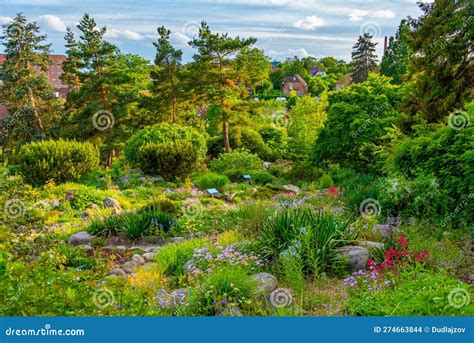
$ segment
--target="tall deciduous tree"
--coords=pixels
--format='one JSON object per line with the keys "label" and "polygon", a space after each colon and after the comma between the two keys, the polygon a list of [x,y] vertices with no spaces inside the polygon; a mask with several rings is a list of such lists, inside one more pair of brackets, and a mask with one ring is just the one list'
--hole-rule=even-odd
{"label": "tall deciduous tree", "polygon": [[360,35],[357,43],[353,47],[351,69],[352,67],[352,80],[358,83],[366,81],[368,78],[369,73],[377,70],[377,57],[375,53],[375,47],[377,43],[372,42],[372,37],[368,33],[364,33],[361,37]]}
{"label": "tall deciduous tree", "polygon": [[271,64],[270,62],[263,52],[263,51],[257,48],[244,48],[241,52],[236,59],[236,64],[237,70],[240,80],[245,86],[249,87],[252,92],[256,92],[255,91],[256,86],[268,80],[271,68]]}
{"label": "tall deciduous tree", "polygon": [[241,93],[241,89],[237,83],[238,77],[235,60],[236,55],[256,42],[256,38],[249,38],[245,39],[238,37],[233,38],[225,34],[212,33],[208,25],[202,21],[198,36],[191,41],[190,45],[198,51],[194,56],[195,66],[195,70],[201,74],[201,81],[208,96],[211,101],[217,101],[220,103],[222,119],[222,130],[224,138],[224,151],[230,152],[228,120],[229,116],[232,112],[232,100],[238,98]]}
{"label": "tall deciduous tree", "polygon": [[183,87],[181,87],[180,71],[182,59],[182,51],[173,47],[169,41],[170,31],[162,26],[157,29],[159,36],[158,41],[153,43],[157,50],[154,63],[155,63],[153,70],[151,71],[151,75],[153,82],[152,90],[155,97],[160,103],[164,103],[168,109],[169,113],[169,121],[172,123],[176,121],[176,116],[178,104],[178,99],[183,93]]}
{"label": "tall deciduous tree", "polygon": [[473,96],[474,72],[473,54],[474,30],[474,3],[470,0],[451,1],[447,0],[437,0],[432,3],[420,3],[419,5],[423,13],[422,17],[410,21],[412,32],[410,36],[410,43],[415,53],[410,70],[410,79],[413,83],[413,87],[405,103],[405,110],[413,115],[420,114],[424,120],[432,123],[437,122],[450,114],[454,109],[462,107],[465,100]]}
{"label": "tall deciduous tree", "polygon": [[22,142],[44,138],[50,135],[55,122],[59,118],[61,108],[60,103],[53,93],[53,89],[46,76],[50,62],[49,56],[50,50],[50,44],[45,44],[46,35],[40,34],[39,28],[35,22],[28,22],[23,14],[19,12],[13,20],[3,26],[3,35],[1,39],[4,46],[4,54],[6,59],[0,70],[0,79],[2,83],[0,87],[0,103],[6,107],[11,115],[3,124],[2,139],[4,145],[8,145],[15,140]]}
{"label": "tall deciduous tree", "polygon": [[409,63],[413,56],[413,52],[408,41],[410,33],[410,27],[406,20],[403,20],[400,24],[395,37],[390,37],[387,49],[381,61],[380,68],[381,74],[391,77],[394,84],[402,84],[403,78],[408,71]]}

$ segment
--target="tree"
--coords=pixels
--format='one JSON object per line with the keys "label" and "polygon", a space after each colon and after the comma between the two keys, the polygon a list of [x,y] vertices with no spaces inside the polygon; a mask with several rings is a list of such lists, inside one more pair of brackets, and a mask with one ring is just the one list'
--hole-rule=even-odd
{"label": "tree", "polygon": [[413,52],[408,41],[410,33],[410,28],[407,21],[403,20],[400,24],[395,37],[390,37],[389,44],[380,64],[380,68],[381,74],[392,78],[392,82],[395,84],[402,84],[403,78],[407,72],[409,64],[413,56]]}
{"label": "tree", "polygon": [[237,55],[236,62],[236,67],[240,81],[254,93],[256,86],[262,84],[264,81],[268,80],[271,68],[271,63],[261,49],[255,48],[245,48]]}
{"label": "tree", "polygon": [[153,81],[152,90],[153,93],[158,102],[165,102],[169,111],[169,121],[173,124],[176,120],[178,98],[183,94],[182,91],[180,76],[180,70],[182,58],[182,51],[174,48],[169,41],[170,31],[162,26],[157,29],[159,36],[158,41],[153,43],[157,50],[153,69],[151,72],[151,77]]}
{"label": "tree", "polygon": [[0,79],[3,83],[0,89],[0,104],[4,105],[12,115],[2,123],[4,136],[2,138],[3,144],[8,146],[15,140],[19,143],[45,138],[51,135],[51,130],[54,126],[60,114],[60,103],[53,93],[52,87],[45,75],[51,62],[49,58],[50,44],[45,44],[46,35],[41,35],[36,22],[28,22],[26,18],[22,13],[18,13],[14,20],[2,26],[4,34],[1,38],[6,59],[0,70]]}
{"label": "tree", "polygon": [[67,84],[76,91],[78,91],[80,87],[81,83],[79,75],[79,71],[83,66],[77,41],[75,39],[74,32],[68,27],[65,37],[66,42],[65,47],[67,48],[66,52],[67,58],[62,64],[63,72],[61,75],[61,80]]}
{"label": "tree", "polygon": [[375,46],[378,44],[371,41],[372,37],[368,33],[364,33],[364,35],[359,37],[358,41],[353,47],[351,69],[352,67],[352,80],[357,83],[363,82],[368,79],[369,72],[376,71],[377,67],[377,57],[375,54]]}
{"label": "tree", "polygon": [[409,37],[411,47],[414,51],[414,56],[410,67],[409,80],[412,84],[412,89],[404,104],[404,110],[414,116],[419,113],[423,119],[430,123],[435,123],[446,117],[455,109],[461,108],[466,100],[473,95],[472,85],[474,84],[474,65],[472,61],[474,34],[474,27],[471,22],[474,15],[474,3],[470,0],[451,1],[445,0],[437,0],[432,3],[419,3],[419,5],[424,14],[419,18],[410,20],[412,33]]}
{"label": "tree", "polygon": [[193,56],[195,63],[194,65],[195,71],[194,75],[201,75],[197,84],[202,83],[204,89],[208,97],[212,101],[219,101],[221,109],[222,121],[222,130],[224,138],[224,149],[226,153],[230,151],[229,137],[228,118],[232,111],[232,100],[241,98],[241,90],[236,82],[238,79],[237,69],[235,63],[235,58],[243,49],[248,47],[256,42],[256,38],[248,38],[246,39],[238,37],[234,38],[228,36],[228,34],[220,34],[212,33],[208,25],[202,21],[198,37],[194,38],[189,44],[199,52]]}

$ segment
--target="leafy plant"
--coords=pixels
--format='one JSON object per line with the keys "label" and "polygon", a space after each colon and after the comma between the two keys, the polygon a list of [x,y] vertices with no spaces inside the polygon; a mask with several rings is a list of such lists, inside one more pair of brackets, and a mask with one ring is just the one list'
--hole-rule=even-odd
{"label": "leafy plant", "polygon": [[221,191],[223,191],[224,187],[229,183],[229,180],[227,176],[211,172],[206,173],[198,176],[195,182],[197,186],[201,189],[204,189],[215,188]]}

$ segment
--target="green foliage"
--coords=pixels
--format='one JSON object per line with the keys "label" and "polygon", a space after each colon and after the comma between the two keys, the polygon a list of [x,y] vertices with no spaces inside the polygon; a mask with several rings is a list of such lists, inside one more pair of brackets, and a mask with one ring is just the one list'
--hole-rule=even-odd
{"label": "green foliage", "polygon": [[319,180],[319,185],[322,189],[332,187],[330,186],[334,186],[334,182],[331,176],[327,174],[323,174]]}
{"label": "green foliage", "polygon": [[255,183],[264,185],[265,184],[274,182],[276,178],[273,175],[266,171],[257,171],[252,174],[252,179]]}
{"label": "green foliage", "polygon": [[[450,277],[445,271],[441,270],[435,272],[416,269],[410,272],[403,272],[397,280],[393,280],[394,286],[374,291],[359,292],[352,294],[347,305],[350,315],[377,316],[466,316],[474,314],[474,304],[468,302],[469,296],[472,297],[472,292],[468,285]],[[466,301],[465,305],[458,308],[453,306],[449,302],[450,297],[455,304],[460,301]],[[457,293],[455,296],[452,292]]]}
{"label": "green foliage", "polygon": [[171,200],[167,198],[159,198],[155,200],[154,200],[146,205],[140,210],[142,211],[155,212],[161,212],[166,213],[170,215],[176,215],[180,213],[181,206],[180,206],[178,202]]}
{"label": "green foliage", "polygon": [[199,286],[192,289],[193,296],[187,310],[194,315],[215,315],[232,306],[237,306],[242,308],[249,307],[249,303],[256,298],[257,282],[251,278],[243,269],[228,267],[224,267],[208,275],[204,278]]}
{"label": "green foliage", "polygon": [[333,263],[337,255],[337,248],[356,238],[356,234],[350,230],[348,223],[322,211],[314,212],[309,209],[287,208],[278,211],[265,222],[263,230],[257,239],[261,250],[264,255],[268,257],[275,258],[281,254],[285,257],[292,255],[297,255],[301,256],[303,263],[303,268],[306,273],[317,274],[326,270],[329,265]]}
{"label": "green foliage", "polygon": [[370,72],[376,71],[377,67],[377,55],[375,55],[375,46],[379,43],[373,43],[371,39],[373,38],[369,33],[365,33],[361,36],[359,36],[358,41],[353,47],[351,67],[352,71],[351,72],[352,80],[358,83],[367,81]]}
{"label": "green foliage", "polygon": [[203,189],[203,190],[211,188],[215,188],[221,191],[223,191],[224,187],[229,183],[229,180],[227,176],[211,172],[210,172],[203,174],[198,176],[198,177],[195,182],[198,188]]}
{"label": "green foliage", "polygon": [[160,175],[167,179],[171,179],[175,177],[182,177],[190,173],[196,167],[198,159],[197,151],[192,143],[184,141],[178,141],[174,142],[165,142],[157,144],[148,143],[140,147],[138,151],[138,164],[145,173],[153,175]]}
{"label": "green foliage", "polygon": [[253,171],[263,170],[263,162],[258,156],[247,151],[242,149],[228,153],[222,154],[215,160],[211,161],[210,165],[210,169],[215,172],[227,175],[229,172],[233,172],[232,176],[238,175],[251,173]]}
{"label": "green foliage", "polygon": [[61,182],[78,180],[82,176],[97,167],[99,162],[99,153],[97,148],[89,142],[84,143],[73,141],[66,141],[61,139],[56,141],[52,140],[33,142],[23,145],[15,157],[15,162],[18,166],[18,170],[23,176],[26,181],[35,185],[42,184],[49,180],[53,180],[56,182]]}
{"label": "green foliage", "polygon": [[195,148],[198,158],[204,157],[206,150],[205,138],[195,128],[189,127],[185,127],[175,124],[160,123],[150,127],[148,127],[134,134],[127,142],[124,149],[125,157],[132,163],[138,163],[139,161],[138,152],[143,145],[150,144],[158,144],[167,142],[186,141],[191,142]]}

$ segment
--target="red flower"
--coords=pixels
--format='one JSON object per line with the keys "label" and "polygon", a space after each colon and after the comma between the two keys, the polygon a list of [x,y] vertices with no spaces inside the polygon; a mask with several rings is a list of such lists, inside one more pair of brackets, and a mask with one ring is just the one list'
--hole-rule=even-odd
{"label": "red flower", "polygon": [[327,192],[330,197],[336,197],[338,195],[338,191],[336,187],[334,186],[330,186],[332,187],[329,187]]}
{"label": "red flower", "polygon": [[399,244],[404,248],[408,245],[408,241],[406,240],[404,236],[400,236],[400,237],[398,241]]}

